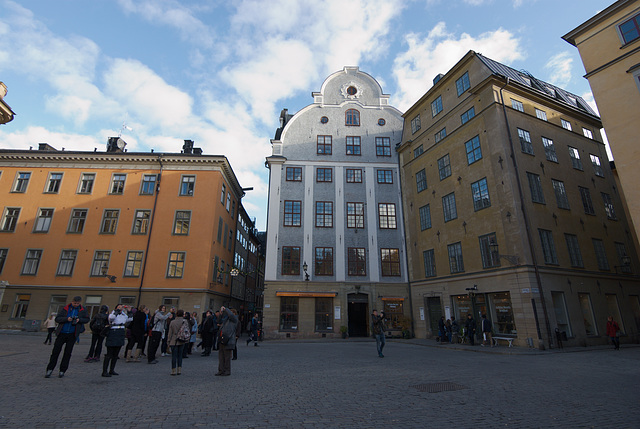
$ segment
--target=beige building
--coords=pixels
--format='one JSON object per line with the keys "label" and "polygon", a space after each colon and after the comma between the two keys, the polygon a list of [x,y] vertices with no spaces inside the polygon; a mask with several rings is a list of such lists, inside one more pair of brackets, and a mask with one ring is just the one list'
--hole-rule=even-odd
{"label": "beige building", "polygon": [[605,344],[605,325],[608,314],[619,320],[625,335],[635,340],[640,327],[640,286],[637,273],[640,266],[619,194],[600,135],[601,121],[582,98],[471,51],[444,75],[437,76],[431,89],[404,114],[404,134],[399,148],[408,261],[416,336],[421,338],[437,336],[439,318],[455,316],[463,326],[468,313],[478,321],[484,313],[493,323],[495,336],[507,338],[519,346],[556,347],[559,337],[567,345]]}
{"label": "beige building", "polygon": [[7,89],[6,85],[2,82],[0,82],[0,124],[5,124],[13,120],[15,113],[11,109],[9,105],[4,101],[4,97],[5,97],[7,93]]}
{"label": "beige building", "polygon": [[637,167],[640,157],[640,149],[637,142],[640,131],[640,69],[640,0],[621,0],[616,2],[562,37],[565,41],[577,47],[583,62],[588,80],[598,107],[616,165],[634,226],[636,231],[640,230],[640,171]]}

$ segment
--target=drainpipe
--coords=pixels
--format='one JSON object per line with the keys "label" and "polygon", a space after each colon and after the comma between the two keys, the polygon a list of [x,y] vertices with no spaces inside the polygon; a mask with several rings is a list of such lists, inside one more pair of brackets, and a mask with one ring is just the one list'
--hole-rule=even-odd
{"label": "drainpipe", "polygon": [[[536,255],[531,234],[529,219],[527,214],[523,191],[516,158],[505,104],[503,94],[503,89],[509,85],[510,78],[506,76],[506,82],[500,89],[500,94],[503,112],[505,120],[510,148],[510,155],[514,166],[521,209],[523,215],[528,244],[532,259],[532,262],[538,287],[540,301],[542,306],[549,347],[551,347],[552,341],[551,332],[547,310],[543,292],[543,288],[538,267]],[[539,320],[538,321],[537,311],[534,299],[531,299],[538,337],[539,348],[544,351],[544,343],[542,337]]]}
{"label": "drainpipe", "polygon": [[155,216],[159,192],[163,166],[162,161],[162,157],[161,155],[156,159],[160,165],[160,172],[157,176],[156,188],[155,190],[154,203],[149,226],[148,236],[147,240],[146,247],[142,269],[138,294],[137,306],[139,309],[141,298],[142,290],[148,257],[149,250],[152,231]]}

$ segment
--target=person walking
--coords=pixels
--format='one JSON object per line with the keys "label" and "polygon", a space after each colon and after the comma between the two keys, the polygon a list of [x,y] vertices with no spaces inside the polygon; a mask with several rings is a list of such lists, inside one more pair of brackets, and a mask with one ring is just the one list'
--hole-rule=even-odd
{"label": "person walking", "polygon": [[55,320],[56,314],[55,312],[52,312],[48,318],[44,320],[43,325],[47,328],[48,334],[44,342],[45,346],[48,343],[50,346],[52,343],[52,336],[57,324]]}
{"label": "person walking", "polygon": [[612,316],[608,316],[606,327],[606,335],[610,337],[615,350],[619,350],[620,346],[619,338],[620,332],[620,328],[617,322],[613,318]]}
{"label": "person walking", "polygon": [[178,309],[176,313],[176,316],[169,325],[167,337],[167,341],[168,345],[171,349],[171,354],[172,358],[171,365],[171,375],[181,375],[184,348],[190,337],[185,337],[184,331],[190,334],[191,328],[189,321],[184,318],[184,310]]}
{"label": "person walking", "polygon": [[169,313],[165,313],[166,309],[166,305],[160,305],[153,315],[152,320],[151,338],[149,340],[149,344],[147,352],[147,360],[148,364],[154,364],[158,363],[156,356],[157,351],[164,336],[166,331],[166,322],[169,317]]}
{"label": "person walking", "polygon": [[64,354],[59,369],[59,378],[63,377],[68,368],[73,348],[80,333],[84,331],[84,324],[89,322],[87,310],[81,306],[81,296],[75,296],[71,303],[59,310],[56,316],[55,320],[58,325],[55,332],[57,336],[55,341],[53,347],[49,362],[46,369],[45,378],[50,378],[56,366],[61,351],[64,345]]}
{"label": "person walking", "polygon": [[236,343],[236,337],[238,318],[235,314],[223,305],[220,310],[222,317],[222,324],[220,329],[219,350],[218,355],[219,359],[218,372],[214,375],[219,376],[230,376],[231,364],[231,355]]}
{"label": "person walking", "polygon": [[486,314],[482,314],[481,319],[481,328],[483,336],[482,346],[484,347],[486,342],[492,347],[493,347],[492,333],[492,324],[490,320],[488,320]]}
{"label": "person walking", "polygon": [[83,362],[92,362],[100,360],[100,355],[104,338],[101,334],[102,330],[108,325],[108,306],[102,305],[98,313],[94,315],[89,324],[92,335],[90,348],[87,356]]}
{"label": "person walking", "polygon": [[385,344],[385,334],[384,315],[383,311],[379,316],[377,310],[374,309],[372,313],[372,328],[374,337],[375,337],[378,354],[379,358],[384,358],[383,351]]}
{"label": "person walking", "polygon": [[469,340],[470,345],[473,346],[475,345],[474,340],[476,328],[476,323],[474,319],[473,318],[471,313],[469,313],[468,312],[466,324],[465,322],[466,333]]}
{"label": "person walking", "polygon": [[115,372],[115,368],[120,350],[125,345],[126,329],[125,325],[133,320],[133,316],[126,311],[126,307],[119,304],[109,316],[109,331],[108,331],[105,343],[107,350],[103,364],[102,376],[107,377],[120,375]]}
{"label": "person walking", "polygon": [[252,340],[254,342],[254,346],[258,346],[258,331],[259,319],[258,321],[259,316],[256,312],[250,322],[250,334],[248,339],[247,340],[247,347]]}

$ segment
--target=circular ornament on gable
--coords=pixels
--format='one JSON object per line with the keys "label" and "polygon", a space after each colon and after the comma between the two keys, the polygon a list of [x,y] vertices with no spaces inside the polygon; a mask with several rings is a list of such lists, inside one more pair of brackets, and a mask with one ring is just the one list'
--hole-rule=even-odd
{"label": "circular ornament on gable", "polygon": [[321,123],[324,124],[328,123],[328,117],[324,116],[322,116],[320,120]]}
{"label": "circular ornament on gable", "polygon": [[380,126],[384,126],[386,123],[385,119],[381,118],[379,118],[378,121],[378,125]]}
{"label": "circular ornament on gable", "polygon": [[343,97],[350,99],[356,99],[361,97],[363,93],[363,88],[358,84],[354,82],[348,82],[342,86],[340,90]]}

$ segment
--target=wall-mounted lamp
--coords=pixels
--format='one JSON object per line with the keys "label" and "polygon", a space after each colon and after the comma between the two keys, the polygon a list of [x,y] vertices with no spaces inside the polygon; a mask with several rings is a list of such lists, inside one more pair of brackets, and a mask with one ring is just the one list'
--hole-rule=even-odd
{"label": "wall-mounted lamp", "polygon": [[116,276],[108,274],[108,268],[106,264],[103,264],[101,268],[101,274],[105,277],[106,277],[112,282],[116,282]]}
{"label": "wall-mounted lamp", "polygon": [[491,254],[495,254],[498,258],[502,258],[507,260],[510,264],[515,265],[515,266],[520,265],[519,261],[519,257],[514,255],[503,255],[499,253],[499,245],[495,242],[490,242],[489,245],[489,249]]}
{"label": "wall-mounted lamp", "polygon": [[308,266],[306,262],[307,261],[303,262],[303,269],[305,276],[305,281],[309,281],[309,275],[307,271],[308,270]]}

